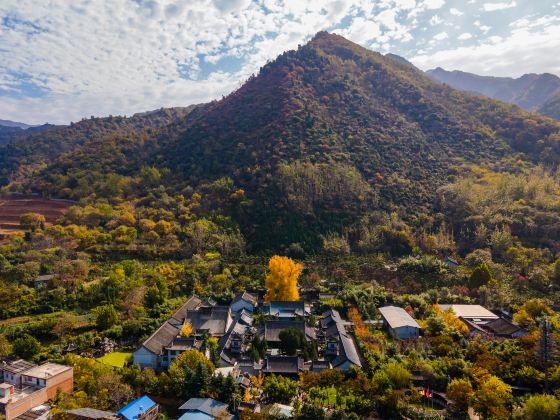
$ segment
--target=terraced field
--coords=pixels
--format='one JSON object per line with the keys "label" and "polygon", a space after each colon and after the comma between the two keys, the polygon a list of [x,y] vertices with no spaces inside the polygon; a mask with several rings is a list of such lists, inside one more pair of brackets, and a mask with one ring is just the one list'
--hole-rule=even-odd
{"label": "terraced field", "polygon": [[0,237],[13,234],[22,230],[19,223],[21,215],[30,212],[41,214],[45,217],[48,223],[52,223],[65,213],[72,203],[67,201],[45,199],[43,198],[31,196],[0,196]]}

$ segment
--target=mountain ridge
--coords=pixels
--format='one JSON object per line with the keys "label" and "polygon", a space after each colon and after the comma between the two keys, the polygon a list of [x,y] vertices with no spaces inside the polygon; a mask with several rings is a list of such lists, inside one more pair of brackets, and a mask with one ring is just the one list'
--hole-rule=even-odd
{"label": "mountain ridge", "polygon": [[476,93],[517,105],[526,110],[533,111],[555,118],[560,110],[551,107],[550,102],[555,96],[560,95],[560,78],[550,73],[536,74],[535,73],[525,74],[518,78],[487,76],[482,76],[458,70],[449,71],[437,66],[437,68],[429,70],[425,73],[434,80],[447,84],[457,89]]}

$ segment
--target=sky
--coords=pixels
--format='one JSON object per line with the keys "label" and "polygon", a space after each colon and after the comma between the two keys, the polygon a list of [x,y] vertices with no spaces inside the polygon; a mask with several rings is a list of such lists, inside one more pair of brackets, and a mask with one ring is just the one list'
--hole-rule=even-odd
{"label": "sky", "polygon": [[449,70],[462,70],[484,75],[507,76],[548,72],[560,75],[560,0],[173,0],[0,0],[0,118],[35,124],[48,122],[64,124],[92,116],[127,115],[163,107],[184,106],[220,98],[238,87],[264,64],[286,50],[295,49],[321,30],[337,33],[367,48],[384,53],[390,52],[403,56],[424,70],[440,66]]}

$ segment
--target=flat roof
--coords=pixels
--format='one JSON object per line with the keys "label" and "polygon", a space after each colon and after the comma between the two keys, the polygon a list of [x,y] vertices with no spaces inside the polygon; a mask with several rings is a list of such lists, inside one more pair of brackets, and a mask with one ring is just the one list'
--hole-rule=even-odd
{"label": "flat roof", "polygon": [[68,370],[72,369],[71,367],[63,365],[48,362],[43,364],[39,366],[36,366],[28,370],[23,373],[25,376],[29,376],[42,379],[47,379],[57,375]]}
{"label": "flat roof", "polygon": [[408,326],[409,327],[420,328],[419,324],[406,312],[403,308],[394,306],[388,306],[379,308],[380,313],[391,328],[396,328]]}
{"label": "flat roof", "polygon": [[480,305],[472,304],[440,304],[439,306],[442,311],[444,311],[451,308],[454,313],[457,317],[468,318],[493,319],[498,319],[499,317],[487,309]]}

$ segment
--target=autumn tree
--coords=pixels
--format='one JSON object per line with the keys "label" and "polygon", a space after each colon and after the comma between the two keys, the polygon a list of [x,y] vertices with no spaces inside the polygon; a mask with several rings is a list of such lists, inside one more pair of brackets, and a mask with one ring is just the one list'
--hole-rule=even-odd
{"label": "autumn tree", "polygon": [[299,299],[299,293],[297,287],[297,281],[303,269],[302,265],[287,257],[279,256],[273,256],[269,261],[269,270],[265,282],[265,286],[268,290],[264,301],[269,302],[274,300],[285,301],[295,301]]}
{"label": "autumn tree", "polygon": [[507,406],[511,398],[512,392],[511,387],[495,376],[490,376],[487,380],[482,383],[477,391],[476,391],[473,405],[477,413],[479,413],[483,419],[501,419],[508,418],[509,412]]}
{"label": "autumn tree", "polygon": [[465,379],[453,379],[447,389],[447,396],[449,400],[448,410],[453,414],[458,415],[463,415],[468,412],[468,408],[473,396],[473,389],[471,383]]}
{"label": "autumn tree", "polygon": [[185,337],[185,338],[190,336],[192,332],[192,325],[190,322],[186,321],[185,321],[181,328],[181,332],[180,333],[181,337]]}

